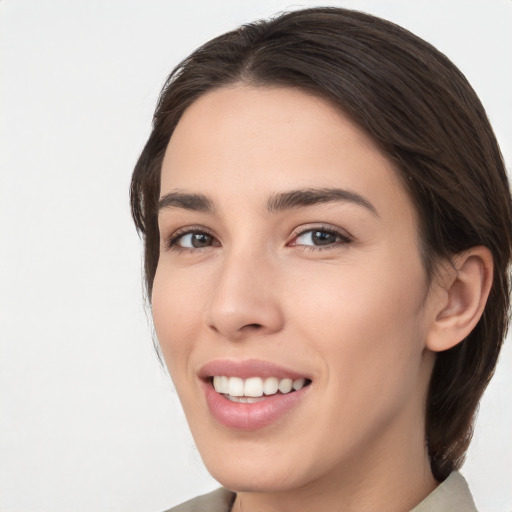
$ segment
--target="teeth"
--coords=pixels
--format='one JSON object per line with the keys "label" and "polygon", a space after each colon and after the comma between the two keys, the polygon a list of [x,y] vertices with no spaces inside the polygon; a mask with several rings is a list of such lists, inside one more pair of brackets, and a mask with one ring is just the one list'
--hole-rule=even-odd
{"label": "teeth", "polygon": [[279,381],[276,377],[272,377],[265,379],[265,380],[263,384],[263,391],[265,395],[271,395],[277,393],[279,386]]}
{"label": "teeth", "polygon": [[235,377],[230,377],[229,379],[228,390],[228,394],[232,396],[243,396],[244,394],[244,382],[241,378]]}
{"label": "teeth", "polygon": [[227,377],[223,376],[216,376],[213,378],[213,382],[214,388],[218,393],[227,394],[229,393],[229,380]]}
{"label": "teeth", "polygon": [[[266,395],[274,395],[279,391],[283,394],[289,393],[293,390],[297,391],[304,387],[307,380],[303,378],[294,380],[290,379],[279,379],[275,377],[269,377],[265,379],[258,377],[252,377],[245,380],[237,377],[213,376],[213,384],[215,391],[221,394],[228,395],[228,397],[244,397],[257,398]],[[240,398],[232,401],[247,403],[252,403],[259,400],[247,400]]]}
{"label": "teeth", "polygon": [[299,390],[305,385],[305,379],[303,378],[295,380],[294,380],[292,385],[294,390],[298,391]]}
{"label": "teeth", "polygon": [[292,379],[282,379],[279,383],[279,391],[281,391],[281,393],[287,393],[291,391],[293,382]]}
{"label": "teeth", "polygon": [[262,379],[257,377],[256,377],[246,379],[244,386],[244,396],[249,397],[261,397],[263,394],[263,383]]}
{"label": "teeth", "polygon": [[266,399],[263,397],[248,397],[244,396],[240,397],[233,397],[230,395],[226,395],[226,398],[230,400],[231,401],[239,403],[255,403],[261,401]]}

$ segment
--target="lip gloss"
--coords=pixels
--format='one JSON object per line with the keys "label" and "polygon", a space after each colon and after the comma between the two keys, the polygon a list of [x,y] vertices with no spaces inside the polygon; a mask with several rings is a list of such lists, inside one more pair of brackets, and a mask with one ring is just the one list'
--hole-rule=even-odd
{"label": "lip gloss", "polygon": [[309,391],[310,385],[305,386],[298,390],[287,393],[278,393],[270,395],[263,395],[261,400],[251,403],[244,403],[232,401],[216,391],[212,383],[212,376],[238,377],[244,379],[257,376],[262,378],[269,377],[276,377],[280,379],[310,379],[305,375],[298,372],[267,361],[251,359],[243,361],[223,360],[212,361],[203,366],[199,372],[208,407],[211,414],[220,424],[232,429],[253,430],[263,428],[275,422],[293,408],[299,405]]}
{"label": "lip gloss", "polygon": [[299,390],[285,394],[278,394],[267,396],[263,400],[253,403],[243,403],[233,402],[216,392],[210,382],[203,382],[203,388],[205,392],[207,404],[211,414],[218,422],[229,428],[249,430],[254,430],[265,427],[276,421],[288,411],[299,403],[309,390],[310,386],[306,386]]}

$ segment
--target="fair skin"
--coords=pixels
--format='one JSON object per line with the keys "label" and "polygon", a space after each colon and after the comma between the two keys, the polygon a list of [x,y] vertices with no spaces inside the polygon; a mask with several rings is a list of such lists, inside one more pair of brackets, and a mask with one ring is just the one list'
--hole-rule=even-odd
{"label": "fair skin", "polygon": [[[455,268],[445,265],[429,285],[420,257],[416,214],[394,167],[365,134],[326,101],[292,89],[236,85],[206,93],[186,110],[171,138],[162,166],[160,223],[161,251],[152,294],[153,317],[159,342],[195,440],[207,468],[222,485],[238,492],[233,511],[335,511],[343,503],[343,511],[409,511],[435,488],[424,443],[424,413],[426,393],[437,350],[444,350],[463,339],[480,317],[493,273],[489,251],[478,247],[457,258]],[[302,390],[285,395],[296,399],[269,419],[252,412],[262,404],[241,404],[213,391],[211,375],[203,369],[222,360],[221,376],[257,359],[261,369],[272,363],[307,383]],[[225,414],[212,412],[207,393]]]}

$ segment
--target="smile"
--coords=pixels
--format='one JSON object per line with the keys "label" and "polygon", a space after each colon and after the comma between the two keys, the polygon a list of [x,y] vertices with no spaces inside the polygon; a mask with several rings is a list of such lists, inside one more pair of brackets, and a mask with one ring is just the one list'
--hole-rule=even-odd
{"label": "smile", "polygon": [[266,396],[270,396],[278,394],[285,394],[302,389],[306,385],[311,381],[303,378],[293,380],[289,378],[280,379],[276,377],[266,377],[268,378],[254,377],[244,379],[237,377],[213,376],[213,386],[215,391],[231,401],[241,403],[255,403],[259,401],[264,400]]}
{"label": "smile", "polygon": [[217,360],[207,364],[200,370],[199,375],[205,395],[207,407],[212,418],[226,428],[241,430],[254,430],[263,428],[279,420],[298,408],[310,391],[312,380],[303,374],[265,361],[253,360],[240,361],[224,360]]}

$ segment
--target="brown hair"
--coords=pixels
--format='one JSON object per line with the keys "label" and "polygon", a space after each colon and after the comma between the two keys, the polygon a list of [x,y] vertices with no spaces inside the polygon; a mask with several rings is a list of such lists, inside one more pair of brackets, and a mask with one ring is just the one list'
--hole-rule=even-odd
{"label": "brown hair", "polygon": [[230,84],[277,85],[298,88],[326,98],[354,120],[396,165],[418,214],[422,255],[429,279],[439,260],[449,260],[455,254],[477,245],[487,246],[493,254],[494,271],[493,285],[482,317],[467,339],[451,349],[437,355],[427,399],[426,433],[433,474],[439,481],[461,465],[471,437],[473,419],[479,400],[493,373],[508,323],[509,291],[508,265],[511,255],[512,224],[509,186],[500,150],[481,103],[463,75],[445,56],[428,43],[395,24],[363,13],[337,8],[314,8],[285,13],[271,19],[244,25],[203,45],[176,67],[165,84],[155,112],[152,132],[134,170],[131,187],[132,218],[145,239],[145,277],[149,298],[158,261],[159,243],[157,208],[160,190],[160,173],[164,152],[175,127],[186,108],[207,91]]}

